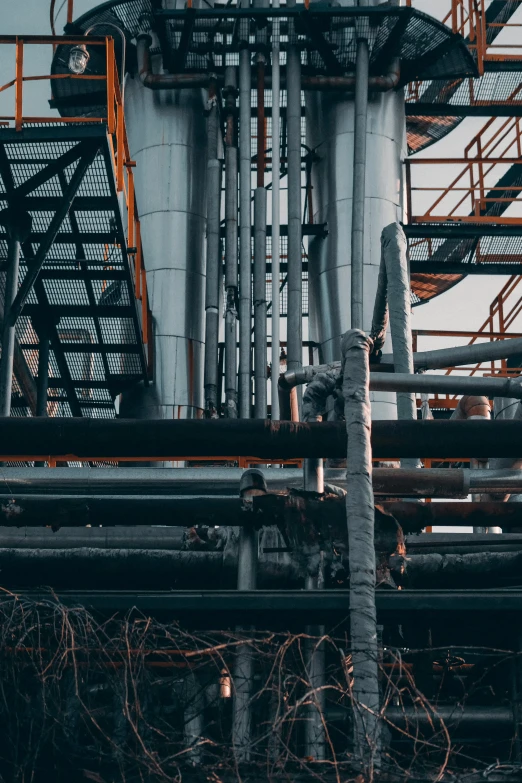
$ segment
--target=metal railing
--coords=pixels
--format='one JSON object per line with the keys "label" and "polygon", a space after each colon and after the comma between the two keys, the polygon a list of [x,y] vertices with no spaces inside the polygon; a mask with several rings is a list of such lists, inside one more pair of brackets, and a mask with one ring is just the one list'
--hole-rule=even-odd
{"label": "metal railing", "polygon": [[[60,45],[77,46],[86,43],[86,36],[0,36],[0,46],[14,47],[15,67],[15,78],[0,86],[0,93],[13,89],[13,115],[0,115],[0,128],[11,127],[20,132],[26,127],[41,124],[62,126],[66,124],[102,124],[107,125],[109,144],[115,175],[117,192],[123,194],[126,207],[126,235],[128,256],[133,256],[134,261],[131,265],[136,299],[141,302],[141,322],[143,345],[149,345],[149,314],[146,276],[143,257],[139,216],[136,203],[133,170],[135,162],[131,159],[125,123],[123,99],[114,47],[114,39],[110,36],[88,36],[88,46],[105,47],[106,74],[59,74],[25,75],[24,70],[24,48],[29,45]],[[33,116],[24,114],[24,85],[29,82],[60,80],[105,81],[106,89],[106,115],[99,117],[84,117]]]}
{"label": "metal railing", "polygon": [[[522,224],[522,217],[506,217],[501,214],[491,214],[492,205],[500,205],[502,212],[517,201],[522,191],[522,186],[515,184],[498,184],[507,167],[522,164],[522,123],[520,117],[500,118],[491,117],[466,147],[462,158],[410,158],[405,161],[406,174],[408,223],[449,222],[453,221],[486,224],[505,225]],[[458,167],[458,173],[448,185],[418,185],[412,182],[412,167],[451,165],[451,174]],[[438,193],[434,202],[421,213],[417,213],[414,201],[416,194],[431,192]],[[480,260],[486,260],[486,254],[480,256]],[[522,93],[522,84],[517,90]]]}

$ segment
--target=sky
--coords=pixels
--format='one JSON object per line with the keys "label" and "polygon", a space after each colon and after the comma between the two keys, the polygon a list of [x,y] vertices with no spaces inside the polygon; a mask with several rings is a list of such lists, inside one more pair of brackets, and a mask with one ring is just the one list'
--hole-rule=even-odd
{"label": "sky", "polygon": [[[470,276],[448,292],[425,305],[413,309],[412,329],[472,330],[479,328],[488,316],[490,303],[508,279],[503,277],[479,276]],[[0,0],[0,34],[50,34],[49,0]],[[420,156],[439,157],[461,157],[468,142],[487,120],[484,118],[464,120],[458,128]],[[43,81],[25,84],[24,97],[24,111],[35,116],[49,115],[48,90]],[[32,47],[33,52],[26,54],[26,73],[39,74],[48,73],[51,54],[50,46]],[[1,82],[5,83],[14,77],[14,47],[0,46],[0,66]],[[446,13],[450,5],[449,0],[415,0],[414,6],[439,18]],[[429,167],[429,186],[446,185],[458,170],[453,167]],[[420,350],[468,341],[453,337],[447,340],[440,338],[420,338],[418,346]],[[12,114],[13,90],[7,90],[0,94],[0,115]],[[75,0],[74,13],[75,18],[100,3],[89,0]],[[65,21],[65,5],[60,9],[62,0],[57,0],[56,7],[59,11],[55,27],[60,32]],[[419,208],[427,206],[427,201],[435,196],[430,193],[418,199]],[[522,331],[522,315],[511,326],[511,331]],[[515,20],[522,23],[522,7]],[[424,171],[421,178],[426,183],[428,176]],[[521,32],[517,30],[510,33],[518,36]],[[516,214],[513,209],[507,214]]]}

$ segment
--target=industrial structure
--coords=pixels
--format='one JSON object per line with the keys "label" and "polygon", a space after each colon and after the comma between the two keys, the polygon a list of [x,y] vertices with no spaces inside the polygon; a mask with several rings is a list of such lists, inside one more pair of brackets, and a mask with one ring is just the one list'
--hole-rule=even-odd
{"label": "industrial structure", "polygon": [[[70,0],[63,35],[55,34],[55,0],[51,0],[51,36],[0,36],[0,47],[12,56],[12,76],[0,89],[13,110],[0,117],[0,257],[2,340],[0,364],[0,676],[0,781],[226,781],[303,780],[471,783],[522,781],[522,505],[522,334],[512,331],[522,310],[522,75],[522,0],[449,0],[445,19],[433,0],[433,17],[409,2],[237,0],[109,0],[78,17]],[[413,330],[410,313],[470,275],[509,276],[478,331]],[[50,114],[35,117],[23,96],[32,81],[49,89]],[[28,51],[38,46],[49,52],[48,73],[27,72]],[[468,344],[420,351],[427,335]],[[449,158],[436,146],[461,124]]]}

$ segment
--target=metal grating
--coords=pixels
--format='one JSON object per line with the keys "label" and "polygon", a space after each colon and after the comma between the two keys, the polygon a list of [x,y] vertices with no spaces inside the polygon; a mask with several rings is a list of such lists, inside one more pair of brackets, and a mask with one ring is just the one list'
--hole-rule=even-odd
{"label": "metal grating", "polygon": [[[40,131],[33,127],[16,134],[11,130],[0,130],[0,149],[4,162],[0,172],[0,208],[5,205],[10,192],[50,166],[58,168],[59,159],[85,140],[94,138],[98,151],[87,171],[70,209],[46,255],[43,267],[17,322],[16,335],[31,376],[37,380],[39,339],[34,323],[50,324],[52,349],[49,366],[49,403],[52,415],[115,416],[114,397],[130,385],[146,378],[145,356],[141,338],[141,311],[137,308],[134,296],[133,269],[127,256],[126,243],[105,128],[54,128]],[[32,232],[22,247],[19,282],[23,281],[57,210],[76,167],[75,163],[67,163],[53,176],[25,194],[25,206],[32,218]],[[7,246],[3,226],[0,231],[0,265],[7,257]],[[20,389],[14,384],[13,396],[20,397]],[[17,405],[17,415],[28,408]]]}

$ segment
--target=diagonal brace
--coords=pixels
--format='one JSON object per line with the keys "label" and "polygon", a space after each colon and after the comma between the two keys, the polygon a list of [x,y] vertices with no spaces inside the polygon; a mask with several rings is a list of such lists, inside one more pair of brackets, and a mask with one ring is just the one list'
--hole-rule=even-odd
{"label": "diagonal brace", "polygon": [[93,144],[84,152],[66,189],[60,205],[56,211],[46,232],[41,242],[37,252],[18,291],[10,312],[10,325],[13,326],[20,314],[45,261],[48,252],[73,202],[75,196],[86,172],[93,161],[99,149],[99,144]]}

